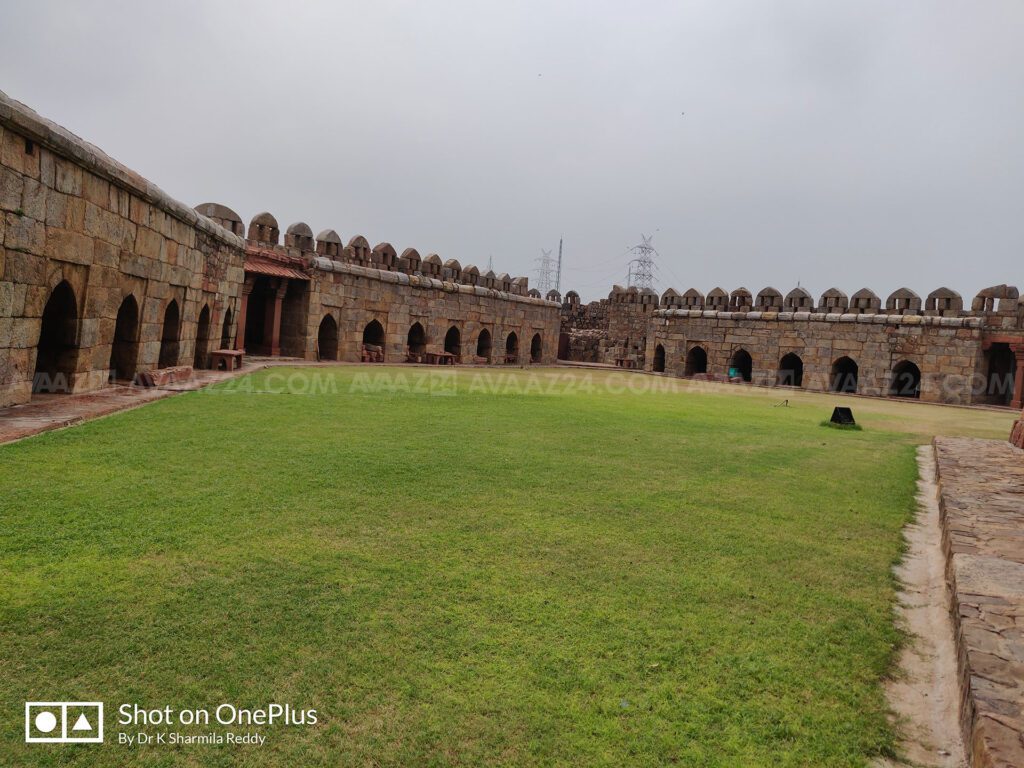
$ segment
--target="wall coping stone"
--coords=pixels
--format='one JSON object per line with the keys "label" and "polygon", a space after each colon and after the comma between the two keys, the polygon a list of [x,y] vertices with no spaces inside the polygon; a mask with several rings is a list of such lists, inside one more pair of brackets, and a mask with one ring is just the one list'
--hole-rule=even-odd
{"label": "wall coping stone", "polygon": [[0,91],[0,124],[93,173],[149,203],[182,222],[232,246],[245,249],[244,239],[227,230],[183,203],[174,199],[154,184],[115,160],[100,149],[61,126],[41,116],[29,107]]}
{"label": "wall coping stone", "polygon": [[320,271],[354,275],[396,284],[408,285],[413,287],[434,289],[450,293],[460,293],[538,306],[561,307],[561,303],[527,296],[522,296],[484,287],[459,284],[428,277],[384,270],[337,261],[323,256],[316,256],[312,261],[312,267]]}

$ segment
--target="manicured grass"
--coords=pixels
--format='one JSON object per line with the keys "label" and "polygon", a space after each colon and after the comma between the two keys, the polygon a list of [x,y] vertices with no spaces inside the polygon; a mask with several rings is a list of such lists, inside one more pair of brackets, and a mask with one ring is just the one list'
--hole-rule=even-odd
{"label": "manicured grass", "polygon": [[[0,449],[0,765],[151,766],[667,765],[706,766],[859,765],[894,748],[880,684],[899,638],[892,621],[893,583],[890,572],[913,501],[917,435],[873,429],[868,403],[860,433],[822,428],[823,408],[795,399],[785,408],[762,396],[739,397],[727,391],[609,394],[602,374],[579,372],[575,394],[546,394],[517,373],[516,385],[478,386],[463,372],[456,397],[405,390],[367,391],[364,367],[316,371],[328,392],[289,395],[280,369],[210,392],[193,393]],[[118,705],[214,707],[223,701],[250,708],[276,702],[319,711],[316,727],[266,726],[264,747],[129,747],[116,745]],[[22,715],[25,700],[103,700],[107,707],[107,743],[101,746],[24,745]]]}

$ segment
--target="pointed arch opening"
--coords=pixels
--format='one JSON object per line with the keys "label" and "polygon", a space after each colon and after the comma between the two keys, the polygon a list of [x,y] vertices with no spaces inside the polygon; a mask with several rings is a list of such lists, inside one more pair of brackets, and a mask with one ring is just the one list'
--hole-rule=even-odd
{"label": "pointed arch opening", "polygon": [[61,281],[52,291],[43,311],[33,381],[33,393],[70,393],[73,384],[72,380],[78,358],[78,329],[77,302],[73,290],[67,281]]}
{"label": "pointed arch opening", "polygon": [[385,346],[386,338],[383,326],[378,320],[374,319],[365,326],[362,336],[361,355],[362,362],[384,362]]}
{"label": "pointed arch opening", "polygon": [[684,366],[684,375],[688,377],[707,373],[708,365],[708,359],[706,350],[700,346],[693,346],[687,353]]}
{"label": "pointed arch opening", "polygon": [[752,382],[752,359],[750,354],[744,348],[738,348],[730,358],[728,374],[730,379],[740,379],[744,382]]}
{"label": "pointed arch opening", "polygon": [[461,333],[458,327],[452,325],[446,333],[444,343],[444,351],[454,356],[457,363],[461,358]]}
{"label": "pointed arch opening", "polygon": [[542,362],[543,350],[543,344],[541,335],[538,333],[532,337],[530,351],[532,363],[538,363]]}
{"label": "pointed arch opening", "polygon": [[177,365],[179,354],[180,326],[180,312],[177,300],[172,300],[165,309],[158,363],[158,368],[167,368]]}
{"label": "pointed arch opening", "polygon": [[489,330],[485,328],[481,330],[478,336],[476,351],[476,357],[481,359],[488,363],[490,362],[492,350],[492,338]]}
{"label": "pointed arch opening", "polygon": [[407,358],[408,362],[421,363],[425,361],[427,339],[425,330],[423,326],[420,322],[414,322],[410,328],[407,335]]}
{"label": "pointed arch opening", "polygon": [[906,398],[920,398],[921,374],[919,367],[914,363],[908,360],[903,360],[894,366],[892,373],[889,390],[890,396]]}
{"label": "pointed arch opening", "polygon": [[511,331],[506,338],[505,349],[505,355],[504,362],[507,364],[513,364],[518,363],[519,355],[519,343],[517,334]]}
{"label": "pointed arch opening", "polygon": [[140,321],[138,304],[133,294],[128,294],[122,301],[117,313],[109,363],[109,381],[132,381],[136,375]]}
{"label": "pointed arch opening", "polygon": [[854,360],[847,356],[843,356],[834,361],[831,368],[830,385],[831,391],[839,393],[856,393],[858,389],[859,366]]}
{"label": "pointed arch opening", "polygon": [[338,360],[339,335],[338,326],[334,318],[331,314],[326,314],[319,325],[318,332],[318,358],[321,360]]}
{"label": "pointed arch opening", "polygon": [[655,349],[653,361],[653,372],[665,372],[665,358],[666,358],[664,346],[660,344],[658,344]]}
{"label": "pointed arch opening", "polygon": [[781,358],[778,371],[777,382],[779,386],[802,387],[803,371],[803,362],[801,357],[795,353],[788,353]]}
{"label": "pointed arch opening", "polygon": [[193,367],[196,369],[205,369],[209,367],[209,347],[210,325],[210,312],[208,304],[202,308],[197,326],[197,332],[195,345]]}

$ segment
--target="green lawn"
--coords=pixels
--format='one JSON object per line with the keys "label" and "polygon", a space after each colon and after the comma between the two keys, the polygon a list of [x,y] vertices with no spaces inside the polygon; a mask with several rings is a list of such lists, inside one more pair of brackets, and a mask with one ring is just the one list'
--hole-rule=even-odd
{"label": "green lawn", "polygon": [[[590,393],[482,392],[464,372],[457,397],[348,387],[367,368],[318,369],[330,393],[281,392],[282,370],[257,374],[231,392],[197,392],[0,449],[0,765],[155,766],[667,765],[698,766],[859,765],[894,746],[881,685],[900,637],[892,623],[893,582],[890,572],[914,500],[916,435],[866,427],[858,432],[822,428],[823,406],[797,398],[776,409],[776,394],[745,397],[716,392],[605,393],[598,373]],[[253,728],[171,728],[189,733],[258,730],[268,738],[263,747],[127,747],[117,743],[117,706],[214,708],[224,701],[252,709],[273,702],[318,710],[318,725]],[[102,746],[24,745],[25,700],[104,700],[108,737]]]}

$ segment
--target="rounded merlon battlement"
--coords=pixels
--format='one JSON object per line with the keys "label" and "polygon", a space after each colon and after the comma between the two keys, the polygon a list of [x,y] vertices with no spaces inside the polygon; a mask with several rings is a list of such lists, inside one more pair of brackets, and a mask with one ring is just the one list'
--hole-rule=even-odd
{"label": "rounded merlon battlement", "polygon": [[318,254],[327,258],[337,259],[341,258],[342,245],[342,241],[338,233],[331,229],[327,229],[319,233],[316,237],[316,250]]}
{"label": "rounded merlon battlement", "polygon": [[551,288],[545,296],[545,300],[561,303],[561,296],[557,290]]}
{"label": "rounded merlon battlement", "polygon": [[444,262],[442,273],[443,279],[450,282],[460,282],[461,278],[462,268],[460,262],[455,259],[450,259]]}
{"label": "rounded merlon battlement", "polygon": [[575,290],[571,290],[566,293],[564,299],[564,303],[572,305],[578,305],[582,302],[579,295]]}
{"label": "rounded merlon battlement", "polygon": [[408,274],[421,274],[421,266],[422,260],[418,251],[414,248],[409,248],[405,249],[399,258],[398,266],[399,270]]}
{"label": "rounded merlon battlement", "polygon": [[245,228],[240,216],[236,212],[224,205],[215,203],[206,203],[198,205],[194,209],[196,212],[206,217],[234,234],[244,238],[245,236]]}
{"label": "rounded merlon battlement", "polygon": [[737,312],[750,311],[753,307],[753,296],[749,290],[742,286],[731,292],[729,300],[729,310]]}
{"label": "rounded merlon battlement", "polygon": [[863,288],[853,294],[851,298],[848,310],[852,314],[878,314],[881,309],[881,300],[874,292],[867,288]]}
{"label": "rounded merlon battlement", "polygon": [[676,308],[682,306],[681,302],[681,298],[676,290],[670,287],[663,292],[660,301],[660,306],[667,308]]}
{"label": "rounded merlon battlement", "polygon": [[372,266],[387,271],[396,271],[398,258],[396,249],[389,243],[383,242],[376,245],[371,251]]}
{"label": "rounded merlon battlement", "polygon": [[690,288],[683,293],[681,299],[682,300],[681,307],[689,309],[702,309],[705,304],[705,296],[695,288]]}
{"label": "rounded merlon battlement", "polygon": [[527,295],[534,298],[542,298],[540,291],[535,288],[533,288],[528,291]]}
{"label": "rounded merlon battlement", "polygon": [[785,297],[784,306],[784,311],[803,312],[814,312],[814,302],[810,293],[801,287],[797,287],[790,291]]}
{"label": "rounded merlon battlement", "polygon": [[945,316],[959,316],[963,311],[963,297],[957,292],[943,286],[930,293],[925,300],[925,314],[929,314]]}
{"label": "rounded merlon battlement", "polygon": [[905,287],[896,290],[887,297],[885,305],[886,314],[896,315],[913,314],[919,314],[922,307],[922,302],[920,296],[913,291]]}
{"label": "rounded merlon battlement", "polygon": [[270,245],[278,245],[280,240],[280,232],[278,223],[275,217],[268,212],[263,212],[258,214],[251,220],[248,231],[248,239],[255,242]]}
{"label": "rounded merlon battlement", "polygon": [[355,235],[350,240],[348,244],[344,250],[345,254],[345,258],[355,264],[362,266],[371,266],[371,260],[369,241],[364,237],[360,235]]}
{"label": "rounded merlon battlement", "polygon": [[426,256],[421,263],[421,270],[424,276],[441,280],[443,267],[442,261],[439,255],[435,253],[431,253]]}
{"label": "rounded merlon battlement", "polygon": [[459,281],[463,284],[475,286],[480,284],[480,274],[478,268],[473,265],[468,265],[462,269],[461,277]]}
{"label": "rounded merlon battlement", "polygon": [[761,311],[783,311],[784,300],[781,292],[770,286],[761,290],[757,295],[755,303],[755,309]]}
{"label": "rounded merlon battlement", "polygon": [[849,307],[849,297],[842,291],[834,287],[827,290],[821,295],[818,305],[818,311],[823,312],[837,314],[846,314]]}
{"label": "rounded merlon battlement", "polygon": [[705,307],[710,310],[717,310],[724,311],[728,309],[729,299],[729,295],[725,290],[720,287],[714,287],[706,296],[705,303]]}
{"label": "rounded merlon battlement", "polygon": [[302,251],[310,251],[314,250],[312,230],[308,225],[302,222],[297,222],[289,226],[285,234],[285,247],[296,248]]}

